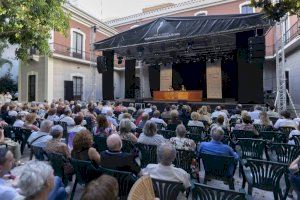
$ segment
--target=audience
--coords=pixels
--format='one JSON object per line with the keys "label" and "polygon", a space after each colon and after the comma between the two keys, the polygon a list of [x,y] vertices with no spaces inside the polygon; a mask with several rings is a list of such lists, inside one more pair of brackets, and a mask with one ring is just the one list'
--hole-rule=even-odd
{"label": "audience", "polygon": [[118,123],[116,119],[113,117],[113,113],[112,110],[108,110],[106,116],[108,123],[109,123],[115,126],[116,127],[118,127]]}
{"label": "audience", "polygon": [[137,142],[137,138],[136,137],[131,131],[132,130],[131,127],[131,123],[129,119],[124,119],[122,120],[121,121],[119,127],[119,134],[122,140],[127,140],[133,142],[131,143],[135,143]]}
{"label": "audience", "polygon": [[93,135],[98,135],[102,136],[107,137],[114,132],[114,131],[111,125],[107,120],[107,118],[103,115],[98,115],[96,119],[97,125],[94,129],[93,133],[95,134]]}
{"label": "audience", "polygon": [[272,105],[268,107],[267,115],[270,117],[277,118],[279,118],[280,117],[278,112],[275,111],[275,106]]}
{"label": "audience", "polygon": [[149,114],[144,112],[142,115],[141,120],[138,125],[137,128],[142,129],[143,129],[145,125],[149,118]]}
{"label": "audience", "polygon": [[294,140],[292,140],[293,135],[294,136],[300,135],[300,124],[299,124],[296,126],[296,130],[292,130],[289,135],[289,140],[288,144],[296,145],[295,144]]}
{"label": "audience", "polygon": [[113,169],[121,171],[126,171],[131,172],[137,175],[139,174],[141,170],[138,164],[136,163],[134,155],[127,153],[121,151],[122,147],[122,141],[119,135],[117,134],[111,134],[107,139],[107,146],[108,150],[101,152],[101,160],[100,165],[105,168]]}
{"label": "audience", "polygon": [[283,111],[279,114],[283,117],[279,119],[278,119],[274,125],[275,130],[276,129],[279,129],[281,127],[292,127],[296,128],[297,124],[297,122],[296,122],[291,119],[291,113],[287,111]]}
{"label": "audience", "polygon": [[24,121],[23,120],[24,116],[19,113],[16,117],[16,121],[14,122],[13,127],[17,127],[22,128],[24,125]]}
{"label": "audience", "polygon": [[211,119],[216,119],[219,115],[223,116],[224,120],[224,123],[227,123],[228,119],[227,114],[222,111],[222,107],[221,106],[217,106],[215,109],[215,110],[211,115]]}
{"label": "audience", "polygon": [[28,144],[31,145],[39,147],[45,147],[48,141],[52,139],[52,137],[53,136],[49,135],[51,127],[53,126],[53,122],[49,120],[43,120],[41,124],[41,129],[39,131],[31,133],[31,134],[27,141],[28,141]]}
{"label": "audience", "polygon": [[212,121],[210,117],[210,113],[208,113],[207,106],[203,106],[198,110],[200,111],[198,111],[200,115],[199,120],[203,121],[207,121],[209,125],[213,122]]}
{"label": "audience", "polygon": [[87,161],[91,161],[97,164],[100,164],[100,156],[96,149],[92,147],[93,143],[93,141],[92,134],[87,130],[82,130],[75,135],[73,142],[73,148],[71,152],[71,157],[75,159]]}
{"label": "audience", "polygon": [[173,110],[170,112],[171,118],[167,126],[167,130],[170,130],[175,131],[177,126],[178,125],[182,123],[182,122],[179,118],[179,112],[177,110]]}
{"label": "audience", "polygon": [[147,121],[144,127],[143,131],[136,142],[141,143],[149,145],[159,145],[164,142],[165,142],[166,139],[161,135],[157,134],[157,127],[155,123],[151,121]]}
{"label": "audience", "polygon": [[84,191],[81,197],[81,200],[118,200],[118,181],[114,177],[107,175],[104,174],[95,180],[92,181],[86,186]]}
{"label": "audience", "polygon": [[27,115],[26,115],[25,119],[25,123],[23,124],[23,128],[28,129],[34,131],[39,131],[39,128],[38,127],[34,125],[34,121],[35,122],[37,117],[36,113],[31,113]]}
{"label": "audience", "polygon": [[181,125],[178,125],[175,132],[176,132],[176,137],[172,137],[170,140],[171,144],[177,149],[186,150],[194,151],[196,147],[196,145],[194,141],[185,137],[185,136],[187,132],[185,126],[183,124],[179,124]]}
{"label": "audience", "polygon": [[255,135],[258,135],[259,134],[252,123],[251,117],[249,115],[245,115],[243,116],[242,117],[242,123],[240,124],[236,124],[236,127],[235,125],[234,130],[241,130],[250,131],[254,132]]}
{"label": "audience", "polygon": [[267,112],[263,111],[259,113],[259,119],[255,119],[253,123],[253,124],[257,124],[267,126],[271,126],[273,125],[269,118],[267,114]]}
{"label": "audience", "polygon": [[261,111],[262,113],[262,107],[258,105],[257,105],[255,106],[254,107],[254,111],[250,112],[249,113],[250,118],[251,116],[251,120],[254,120],[259,119],[259,115]]}
{"label": "audience", "polygon": [[9,147],[7,148],[12,151],[17,163],[20,161],[21,157],[21,148],[19,143],[12,140],[13,139],[7,138],[5,137],[3,127],[4,126],[8,125],[5,122],[1,121],[0,122],[0,144],[5,144]]}
{"label": "audience", "polygon": [[191,115],[191,119],[188,123],[187,126],[196,126],[205,128],[204,124],[202,124],[204,123],[200,121],[200,114],[196,112],[192,112]]}
{"label": "audience", "polygon": [[78,116],[75,116],[74,120],[75,124],[76,125],[67,132],[69,132],[68,141],[68,146],[71,150],[73,147],[73,140],[76,134],[82,130],[86,130],[87,129],[83,126],[82,125],[83,121],[83,117],[80,115],[76,115]]}
{"label": "audience", "polygon": [[300,166],[300,155],[290,164],[289,169],[291,174],[289,179],[293,189],[296,191],[297,195],[297,199],[299,199],[300,197],[300,176],[299,172]]}
{"label": "audience", "polygon": [[160,119],[160,111],[156,110],[153,112],[153,116],[150,120],[158,124],[162,124],[164,128],[165,127],[166,129],[167,125],[166,122],[162,119]]}
{"label": "audience", "polygon": [[164,110],[161,114],[161,118],[167,122],[169,119],[170,121],[171,115],[171,107],[168,105],[167,105]]}
{"label": "audience", "polygon": [[70,158],[71,156],[68,148],[66,144],[62,142],[61,143],[61,139],[63,135],[63,128],[59,125],[54,125],[50,130],[50,134],[52,137],[52,139],[47,142],[45,149],[48,152],[54,153],[58,153],[63,155],[67,158]]}

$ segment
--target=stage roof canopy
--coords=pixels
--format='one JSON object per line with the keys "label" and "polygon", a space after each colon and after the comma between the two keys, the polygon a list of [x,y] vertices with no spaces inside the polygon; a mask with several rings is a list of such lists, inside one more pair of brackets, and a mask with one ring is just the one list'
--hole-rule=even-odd
{"label": "stage roof canopy", "polygon": [[165,17],[159,18],[152,22],[142,25],[101,41],[95,42],[95,49],[100,51],[109,50],[113,50],[118,54],[125,57],[146,58],[158,56],[163,57],[169,56],[174,57],[174,54],[179,52],[186,53],[190,52],[197,53],[220,50],[225,52],[230,51],[235,48],[235,33],[258,29],[262,29],[265,31],[273,24],[261,14],[237,14],[235,15],[215,15],[188,17]]}

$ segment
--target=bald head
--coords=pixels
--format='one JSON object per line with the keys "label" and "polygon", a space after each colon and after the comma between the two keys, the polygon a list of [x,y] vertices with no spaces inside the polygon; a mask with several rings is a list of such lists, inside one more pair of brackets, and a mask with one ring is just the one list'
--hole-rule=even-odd
{"label": "bald head", "polygon": [[157,149],[157,154],[158,162],[163,165],[166,166],[170,166],[175,159],[176,157],[176,149],[169,143],[162,143]]}
{"label": "bald head", "polygon": [[119,135],[117,134],[111,134],[107,139],[107,148],[111,151],[120,151],[122,147],[122,141]]}

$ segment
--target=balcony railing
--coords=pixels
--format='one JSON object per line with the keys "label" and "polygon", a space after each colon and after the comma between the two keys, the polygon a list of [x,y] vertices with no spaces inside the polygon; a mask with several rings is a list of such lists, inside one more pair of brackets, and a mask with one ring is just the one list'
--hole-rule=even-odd
{"label": "balcony railing", "polygon": [[[287,30],[283,36],[284,38],[285,44],[287,44],[300,35],[300,20],[299,20],[288,30]],[[268,46],[266,46],[266,56],[272,56],[276,54],[276,51],[275,44]],[[279,45],[280,44],[279,48],[281,48],[281,42],[279,42],[283,39],[281,37],[278,41]]]}
{"label": "balcony railing", "polygon": [[[81,51],[77,49],[72,48],[68,46],[63,45],[55,43],[53,43],[49,45],[52,46],[52,52],[57,54],[61,55],[78,59],[86,61],[90,61],[90,51]],[[97,54],[98,53],[94,53],[94,61],[96,60]]]}

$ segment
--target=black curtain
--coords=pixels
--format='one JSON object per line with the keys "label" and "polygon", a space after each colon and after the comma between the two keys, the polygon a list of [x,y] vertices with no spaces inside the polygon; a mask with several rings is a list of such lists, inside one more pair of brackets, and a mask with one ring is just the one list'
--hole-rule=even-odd
{"label": "black curtain", "polygon": [[206,63],[204,62],[191,62],[189,63],[177,63],[173,64],[172,73],[172,85],[175,90],[179,90],[181,89],[181,85],[184,85],[187,90],[201,90],[204,92],[203,96],[206,96]]}
{"label": "black curtain", "polygon": [[153,95],[153,91],[159,91],[160,89],[160,66],[158,65],[151,65],[153,66],[149,66],[149,79],[150,91],[152,97]]}
{"label": "black curtain", "polygon": [[249,57],[248,55],[249,51],[248,38],[256,36],[254,31],[247,31],[245,32],[237,33],[236,36],[237,53],[236,51],[238,70],[238,101],[241,103],[251,103],[260,104],[264,102],[263,95],[263,60],[259,63],[252,63],[248,61]]}
{"label": "black curtain", "polygon": [[232,60],[226,59],[228,60],[223,59],[221,60],[222,80],[222,94],[223,98],[228,98],[235,99],[237,102],[238,98],[238,69],[236,59],[236,57]]}
{"label": "black curtain", "polygon": [[125,60],[125,98],[135,98],[135,86],[136,88],[135,72],[136,60],[134,59],[130,60]]}
{"label": "black curtain", "polygon": [[103,72],[102,77],[102,83],[103,99],[106,100],[113,100],[114,98],[114,81],[113,77],[114,69],[114,51],[103,51],[103,56],[106,57],[106,63],[107,71]]}

